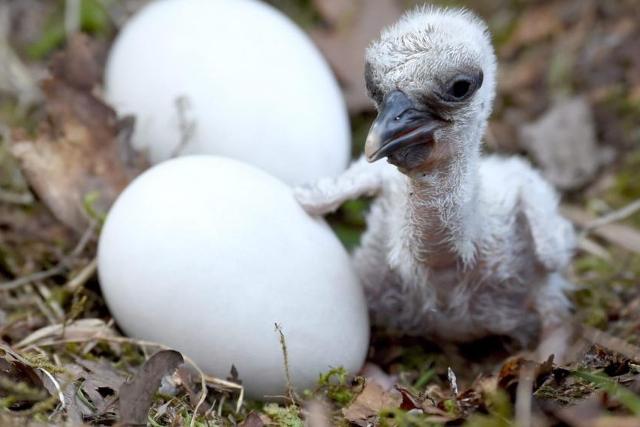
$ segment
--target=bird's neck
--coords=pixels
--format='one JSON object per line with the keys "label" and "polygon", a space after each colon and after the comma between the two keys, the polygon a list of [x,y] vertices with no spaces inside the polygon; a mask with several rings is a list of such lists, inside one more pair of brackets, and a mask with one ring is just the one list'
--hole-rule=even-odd
{"label": "bird's neck", "polygon": [[432,268],[444,268],[457,264],[464,268],[472,265],[475,259],[477,237],[480,229],[477,214],[480,150],[473,151],[424,173],[409,178],[408,190],[410,193],[408,198],[411,247],[412,254],[418,262]]}

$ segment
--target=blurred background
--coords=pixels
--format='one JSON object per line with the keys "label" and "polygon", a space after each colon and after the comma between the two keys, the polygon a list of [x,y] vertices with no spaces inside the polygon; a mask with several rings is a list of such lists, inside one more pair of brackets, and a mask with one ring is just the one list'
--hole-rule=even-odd
{"label": "blurred background", "polygon": [[[433,2],[440,5],[468,7],[488,22],[499,60],[498,96],[486,138],[486,151],[527,156],[562,193],[563,211],[583,234],[571,275],[578,287],[575,297],[580,322],[607,331],[631,344],[640,345],[640,64],[640,2],[636,0],[471,0]],[[129,17],[148,2],[143,0],[2,0],[0,7],[0,203],[0,278],[7,283],[0,285],[0,338],[15,343],[32,331],[57,319],[107,317],[95,278],[95,239],[88,238],[76,247],[77,236],[50,214],[66,208],[30,191],[35,182],[58,179],[65,189],[79,187],[83,174],[51,177],[37,167],[22,168],[9,149],[10,140],[41,137],[43,120],[60,106],[43,94],[39,82],[49,74],[87,76],[92,93],[100,99],[102,71],[110,45]],[[405,10],[423,2],[408,0],[268,0],[307,32],[331,65],[345,96],[351,122],[354,158],[359,155],[375,112],[365,93],[363,75],[363,51],[383,27],[396,21]],[[355,246],[365,225],[366,200],[350,202],[328,219],[348,249]],[[86,45],[62,65],[54,58],[68,43],[67,35],[79,30],[89,36]],[[99,222],[104,216],[104,209],[95,202],[95,195],[84,194],[82,201],[88,214]],[[88,122],[96,121],[93,129],[113,131],[115,125],[90,108]],[[127,181],[127,169],[110,184],[119,189]],[[83,282],[69,287],[68,278],[81,273]],[[66,5],[77,3],[77,14],[70,17]],[[95,150],[91,149],[74,160],[81,163]],[[20,278],[27,276],[33,285],[26,288]],[[97,58],[97,62],[83,61],[86,54]],[[403,353],[407,360],[415,360],[415,353]]]}

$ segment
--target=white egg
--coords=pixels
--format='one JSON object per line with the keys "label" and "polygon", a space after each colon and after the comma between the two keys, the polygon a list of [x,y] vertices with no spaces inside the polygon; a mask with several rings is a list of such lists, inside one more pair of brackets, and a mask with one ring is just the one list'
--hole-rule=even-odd
{"label": "white egg", "polygon": [[354,373],[362,366],[368,346],[368,319],[363,292],[345,250],[325,222],[308,216],[295,201],[288,186],[259,169],[234,160],[213,156],[187,156],[157,165],[137,178],[119,197],[110,212],[101,234],[98,253],[99,279],[108,307],[121,328],[130,336],[169,345],[192,357],[207,373],[225,378],[234,364],[249,394],[254,399],[283,394],[286,385],[283,355],[274,323],[281,325],[286,340],[292,382],[299,391],[313,387],[320,373],[339,365]]}
{"label": "white egg", "polygon": [[[133,17],[119,35],[110,54],[106,70],[106,97],[121,115],[135,114],[136,126],[133,138],[134,148],[147,148],[154,163],[168,159],[178,152],[185,154],[215,154],[235,158],[257,166],[290,184],[300,184],[339,174],[349,162],[350,136],[346,107],[338,85],[325,60],[304,32],[282,14],[270,6],[254,0],[160,0],[150,4]],[[194,124],[193,133],[186,144],[181,145],[181,124]],[[186,107],[179,114],[178,99],[186,100]]]}

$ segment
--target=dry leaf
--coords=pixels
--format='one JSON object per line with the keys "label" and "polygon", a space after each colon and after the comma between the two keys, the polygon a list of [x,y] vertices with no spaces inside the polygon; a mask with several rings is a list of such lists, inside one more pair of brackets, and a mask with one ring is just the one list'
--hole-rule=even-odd
{"label": "dry leaf", "polygon": [[[40,125],[37,135],[33,139],[23,131],[16,130],[11,150],[18,159],[28,182],[58,220],[76,231],[84,232],[89,222],[84,208],[86,197],[92,194],[98,196],[92,207],[99,212],[105,212],[120,192],[134,176],[142,170],[142,165],[137,158],[135,164],[128,164],[126,148],[119,146],[120,126],[115,113],[110,107],[94,96],[89,87],[96,79],[95,63],[91,66],[89,45],[81,40],[70,43],[66,51],[53,61],[52,78],[44,82],[43,87],[46,99],[45,105],[48,119]],[[75,76],[78,80],[69,82]]]}
{"label": "dry leaf", "polygon": [[3,350],[0,356],[0,397],[3,398],[10,396],[16,400],[9,403],[9,409],[16,410],[22,410],[30,408],[36,403],[49,397],[49,393],[35,368],[20,357],[16,357],[15,353],[9,352],[3,346]]}
{"label": "dry leaf", "polygon": [[240,425],[240,427],[263,427],[266,425],[265,424],[262,419],[257,413],[252,411],[245,419]]}
{"label": "dry leaf", "polygon": [[98,57],[104,55],[104,48],[91,39],[83,35],[79,34],[70,39],[67,47],[64,53],[56,55],[53,57],[49,66],[50,73],[57,79],[63,81],[69,85],[80,90],[91,91],[94,87],[100,83],[102,76],[102,69]]}
{"label": "dry leaf", "polygon": [[553,355],[545,362],[540,364],[523,358],[514,356],[508,359],[504,362],[498,375],[497,385],[508,392],[514,397],[523,368],[530,369],[533,374],[533,391],[536,391],[548,377],[552,374],[553,366]]}
{"label": "dry leaf", "polygon": [[367,382],[362,391],[355,400],[346,408],[342,411],[345,418],[349,421],[360,426],[365,426],[369,424],[371,418],[376,417],[379,412],[384,409],[394,409],[399,408],[403,400],[402,394],[398,390],[394,389],[387,392],[384,391],[381,386],[374,382]]}
{"label": "dry leaf", "polygon": [[184,362],[182,355],[179,352],[171,350],[163,350],[156,353],[147,360],[139,370],[131,381],[122,384],[119,391],[121,420],[124,425],[146,425],[147,421],[148,411],[150,407],[154,396],[160,386],[162,378],[166,375],[171,374],[178,366]]}
{"label": "dry leaf", "polygon": [[114,330],[106,324],[103,320],[86,318],[77,320],[69,324],[62,324],[50,325],[42,328],[35,331],[14,346],[17,348],[24,348],[33,345],[41,345],[62,339],[84,339],[89,340],[94,337],[101,336],[115,336]]}
{"label": "dry leaf", "polygon": [[84,409],[84,416],[89,416],[102,419],[107,418],[115,418],[115,403],[118,398],[118,391],[126,379],[125,374],[116,371],[111,363],[105,360],[93,361],[75,357],[76,364],[65,365],[66,370],[73,373],[75,378],[73,382],[80,385],[78,391],[83,392],[86,396],[88,401],[92,403],[93,407]]}
{"label": "dry leaf", "polygon": [[[640,233],[632,227],[621,224],[612,223],[600,226],[590,231],[591,234],[599,237],[613,244],[621,247],[631,252],[640,253]],[[596,218],[589,213],[577,207],[565,205],[561,207],[561,213],[574,223],[580,227],[585,228],[590,226]]]}
{"label": "dry leaf", "polygon": [[346,100],[350,111],[354,113],[372,109],[373,105],[367,96],[364,78],[364,56],[366,47],[376,38],[384,27],[393,23],[400,17],[402,10],[395,0],[354,0],[350,2],[331,0],[315,0],[316,6],[330,24],[330,28],[312,30],[311,35],[332,66],[342,84]]}
{"label": "dry leaf", "polygon": [[594,178],[600,166],[607,158],[604,152],[597,145],[594,121],[589,105],[582,97],[559,102],[548,111],[536,122],[524,125],[520,129],[520,142],[533,156],[541,168],[545,177],[560,189],[567,190],[575,189],[584,185]]}

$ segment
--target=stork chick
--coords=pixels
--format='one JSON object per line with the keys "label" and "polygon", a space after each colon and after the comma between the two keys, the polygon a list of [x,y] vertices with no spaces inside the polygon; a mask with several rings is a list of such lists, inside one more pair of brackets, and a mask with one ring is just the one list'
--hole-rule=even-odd
{"label": "stork chick", "polygon": [[[347,200],[366,195],[377,196],[367,217],[368,227],[353,258],[366,293],[373,322],[400,333],[456,342],[470,341],[493,335],[508,336],[521,346],[529,349],[541,340],[540,358],[557,351],[556,345],[571,308],[564,293],[569,283],[561,277],[571,258],[575,239],[571,224],[558,214],[558,199],[552,188],[524,159],[481,155],[481,143],[495,94],[496,60],[486,25],[469,11],[425,7],[406,14],[398,23],[387,29],[367,50],[365,79],[370,97],[379,111],[364,146],[365,158],[355,162],[342,176],[297,189],[296,196],[307,212],[318,216],[335,210]],[[390,164],[376,162],[384,157]]]}

